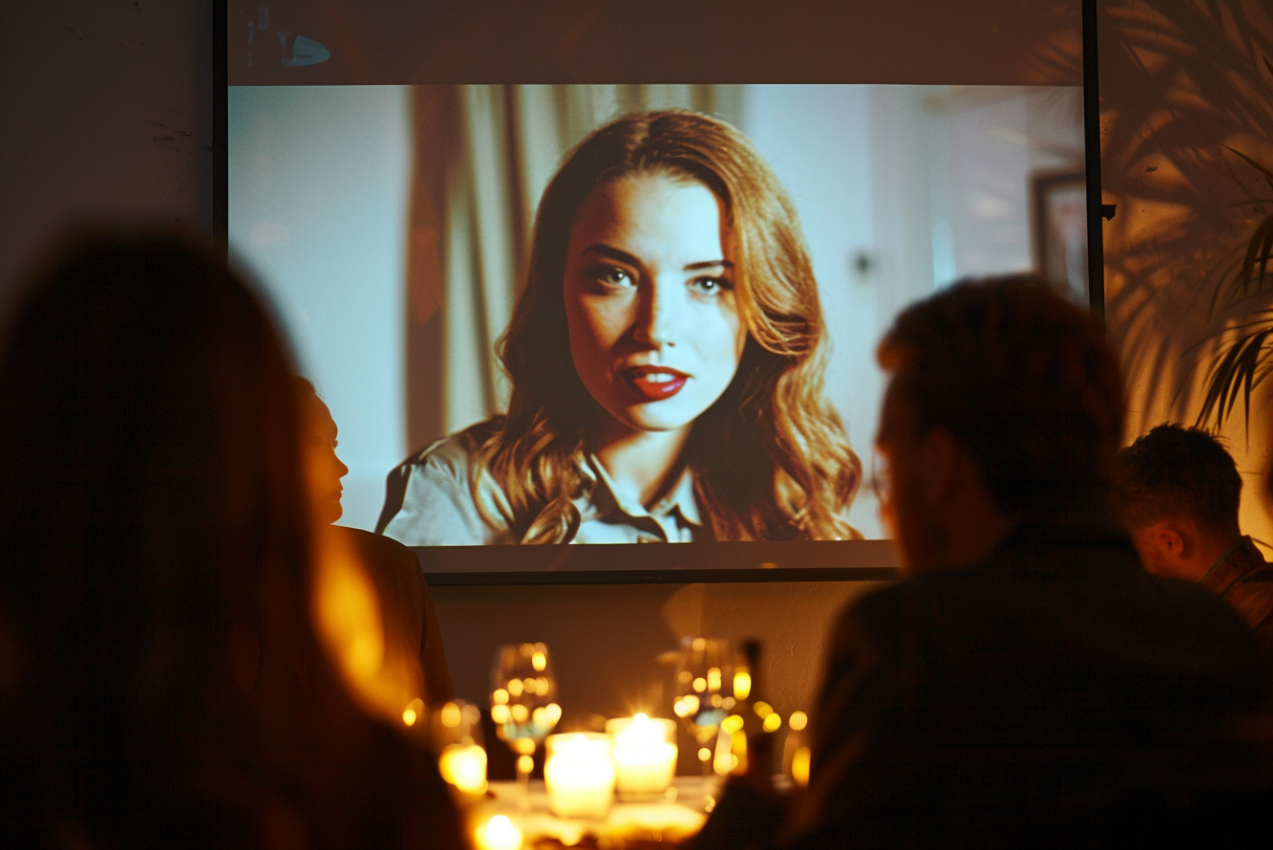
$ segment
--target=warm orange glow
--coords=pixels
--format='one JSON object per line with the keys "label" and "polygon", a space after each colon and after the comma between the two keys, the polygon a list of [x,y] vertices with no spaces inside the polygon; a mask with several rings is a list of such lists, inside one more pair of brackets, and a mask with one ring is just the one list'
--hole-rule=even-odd
{"label": "warm orange glow", "polygon": [[775,732],[781,727],[782,722],[781,717],[778,713],[774,712],[765,717],[763,723],[763,730],[770,733]]}
{"label": "warm orange glow", "polygon": [[802,711],[794,711],[789,718],[789,727],[794,731],[802,731],[807,725],[808,719],[806,713]]}
{"label": "warm orange glow", "polygon": [[792,764],[792,777],[795,782],[802,787],[807,787],[809,780],[811,753],[809,747],[801,746],[796,749],[793,755]]}
{"label": "warm orange glow", "polygon": [[735,671],[733,691],[736,699],[745,699],[749,696],[752,684],[750,675],[748,671],[744,669]]}
{"label": "warm orange glow", "polygon": [[448,702],[442,708],[439,713],[439,719],[441,723],[445,728],[452,729],[458,728],[462,720],[462,713],[460,708],[455,702]]}
{"label": "warm orange glow", "polygon": [[464,793],[473,794],[482,794],[486,789],[487,756],[482,747],[473,744],[465,745],[452,744],[445,748],[439,757],[439,772],[446,781]]}
{"label": "warm orange glow", "polygon": [[366,568],[344,536],[332,531],[330,527],[321,527],[315,534],[311,613],[320,641],[351,694],[364,710],[387,721],[412,724],[422,716],[422,708],[412,708],[416,718],[408,723],[405,709],[423,693],[417,672],[406,666],[386,664],[386,649],[378,594]]}

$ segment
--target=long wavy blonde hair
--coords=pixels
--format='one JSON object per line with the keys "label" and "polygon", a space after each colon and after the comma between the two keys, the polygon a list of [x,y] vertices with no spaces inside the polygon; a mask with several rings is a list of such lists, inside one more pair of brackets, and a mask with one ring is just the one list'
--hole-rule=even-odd
{"label": "long wavy blonde hair", "polygon": [[828,341],[811,262],[793,205],[770,169],[748,139],[728,123],[700,114],[678,110],[628,114],[597,130],[571,152],[544,192],[536,217],[528,277],[509,326],[496,348],[513,386],[508,413],[473,427],[479,446],[477,476],[488,476],[506,493],[509,515],[501,518],[524,543],[570,541],[579,527],[580,514],[573,502],[587,485],[578,462],[590,426],[606,415],[579,380],[570,354],[563,290],[567,246],[578,210],[595,187],[632,174],[663,174],[698,181],[719,196],[735,241],[735,297],[749,336],[737,371],[726,391],[696,422],[683,456],[695,475],[696,496],[716,539],[842,539],[860,536],[844,519],[861,477],[861,465],[823,391]]}

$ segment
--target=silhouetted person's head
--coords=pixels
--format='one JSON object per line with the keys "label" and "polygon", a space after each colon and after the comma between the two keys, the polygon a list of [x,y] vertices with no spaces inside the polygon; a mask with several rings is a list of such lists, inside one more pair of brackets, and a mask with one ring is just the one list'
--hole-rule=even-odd
{"label": "silhouetted person's head", "polygon": [[328,525],[339,520],[343,512],[341,502],[343,491],[341,479],[350,471],[336,453],[338,442],[338,428],[327,406],[308,379],[297,377],[293,383],[303,416],[310,490],[314,498],[317,521]]}
{"label": "silhouetted person's head", "polygon": [[177,232],[161,231],[92,234],[63,242],[47,260],[16,307],[0,364],[0,535],[5,547],[0,589],[0,737],[7,767],[0,779],[0,827],[15,819],[60,843],[90,846],[177,845],[459,846],[459,824],[428,754],[403,746],[395,732],[368,722],[352,700],[348,644],[355,643],[364,667],[375,665],[363,640],[377,623],[351,633],[354,596],[374,593],[351,559],[310,543],[318,533],[307,485],[306,431],[288,351],[253,291],[203,244]]}
{"label": "silhouetted person's head", "polygon": [[1123,517],[1145,567],[1155,573],[1197,580],[1241,537],[1238,518],[1242,481],[1233,458],[1215,437],[1199,429],[1165,424],[1152,429],[1119,454],[1116,478],[1116,492]]}
{"label": "silhouetted person's head", "polygon": [[905,563],[914,570],[956,565],[983,557],[1012,525],[1024,520],[1051,519],[1090,512],[1105,503],[1122,426],[1122,391],[1117,361],[1097,320],[1030,275],[961,282],[903,310],[878,346],[878,360],[891,379],[884,399],[877,448],[888,469],[883,502],[884,515],[900,542]]}
{"label": "silhouetted person's head", "polygon": [[[203,787],[211,799],[230,790],[215,788],[222,771],[258,756],[266,706],[284,709],[297,660],[312,657],[313,638],[307,619],[309,524],[290,358],[256,296],[208,248],[176,232],[90,234],[64,241],[50,255],[15,308],[0,365],[0,470],[0,511],[5,551],[0,580],[0,611],[11,625],[18,650],[16,701],[22,705],[20,732],[38,745],[46,768],[36,792],[49,813],[106,842],[138,834],[167,835],[163,800]],[[208,829],[236,829],[230,814],[219,822],[209,813]],[[156,818],[146,834],[130,818]]]}

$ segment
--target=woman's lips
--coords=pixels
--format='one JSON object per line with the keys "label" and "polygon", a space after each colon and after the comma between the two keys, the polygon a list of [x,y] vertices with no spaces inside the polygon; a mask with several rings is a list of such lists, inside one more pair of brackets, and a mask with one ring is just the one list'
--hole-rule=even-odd
{"label": "woman's lips", "polygon": [[622,370],[621,375],[637,395],[649,401],[655,401],[670,398],[683,388],[689,376],[674,370],[658,367],[636,367]]}

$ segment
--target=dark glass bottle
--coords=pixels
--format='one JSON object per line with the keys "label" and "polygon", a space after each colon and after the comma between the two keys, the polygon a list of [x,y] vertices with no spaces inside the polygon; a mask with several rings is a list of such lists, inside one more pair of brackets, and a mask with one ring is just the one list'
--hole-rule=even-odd
{"label": "dark glass bottle", "polygon": [[749,638],[742,641],[735,670],[734,687],[735,704],[730,715],[722,725],[722,730],[728,730],[732,772],[738,774],[758,772],[762,775],[773,775],[773,735],[781,726],[781,717],[765,699],[764,674],[761,662],[762,646],[760,640]]}

